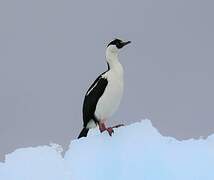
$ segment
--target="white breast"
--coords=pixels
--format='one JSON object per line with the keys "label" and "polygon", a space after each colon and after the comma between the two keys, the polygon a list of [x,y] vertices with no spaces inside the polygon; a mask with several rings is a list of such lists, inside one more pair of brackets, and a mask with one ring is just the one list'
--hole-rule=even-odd
{"label": "white breast", "polygon": [[109,118],[118,108],[120,104],[121,99],[123,94],[123,69],[120,69],[119,72],[117,68],[117,71],[113,70],[110,70],[102,76],[108,80],[108,82],[107,86],[103,94],[99,100],[96,107],[95,116],[96,116],[98,120],[105,120]]}

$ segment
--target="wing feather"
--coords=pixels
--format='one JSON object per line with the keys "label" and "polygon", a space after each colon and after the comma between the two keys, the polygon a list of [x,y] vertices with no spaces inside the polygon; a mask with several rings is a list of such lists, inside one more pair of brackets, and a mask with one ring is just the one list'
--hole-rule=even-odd
{"label": "wing feather", "polygon": [[97,103],[99,99],[103,94],[108,83],[107,79],[103,77],[100,75],[94,82],[90,87],[87,92],[85,96],[85,98],[83,104],[83,115],[84,127],[86,127],[88,123],[91,119],[95,120],[95,122],[97,121],[95,116],[94,115],[96,108]]}

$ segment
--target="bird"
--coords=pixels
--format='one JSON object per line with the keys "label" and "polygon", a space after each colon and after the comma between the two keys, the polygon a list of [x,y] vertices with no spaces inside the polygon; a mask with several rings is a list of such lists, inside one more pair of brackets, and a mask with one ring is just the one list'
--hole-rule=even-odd
{"label": "bird", "polygon": [[116,38],[110,42],[107,46],[106,51],[106,57],[107,65],[108,69],[97,77],[97,78],[92,84],[87,91],[84,98],[82,111],[83,119],[83,128],[79,134],[78,139],[82,137],[86,137],[88,133],[89,129],[94,128],[98,125],[101,133],[105,131],[111,136],[114,131],[113,128],[118,128],[124,124],[120,124],[112,127],[106,127],[105,123],[106,123],[107,119],[111,117],[115,113],[119,106],[123,94],[124,86],[124,71],[123,67],[118,58],[119,52],[123,47],[131,43],[131,41],[124,41]]}

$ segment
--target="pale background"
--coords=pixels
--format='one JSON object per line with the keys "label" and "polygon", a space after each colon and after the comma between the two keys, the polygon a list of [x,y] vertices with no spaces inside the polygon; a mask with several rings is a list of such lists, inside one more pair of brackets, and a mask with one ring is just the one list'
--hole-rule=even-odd
{"label": "pale background", "polygon": [[123,49],[120,55],[121,61],[125,69],[125,94],[120,108],[108,124],[124,123],[129,124],[144,118],[150,118],[153,124],[163,135],[172,136],[180,139],[205,137],[214,132],[214,73],[213,69],[214,63],[214,1],[203,0],[146,0],[132,1],[98,0],[94,1],[72,0],[0,0],[0,156],[2,160],[5,154],[11,152],[17,148],[47,144],[53,142],[61,144],[66,148],[71,139],[76,138],[82,126],[82,117],[81,112],[84,95],[87,89],[96,77],[107,68],[105,62],[105,47],[112,38],[119,37],[125,40],[131,40],[132,44]]}

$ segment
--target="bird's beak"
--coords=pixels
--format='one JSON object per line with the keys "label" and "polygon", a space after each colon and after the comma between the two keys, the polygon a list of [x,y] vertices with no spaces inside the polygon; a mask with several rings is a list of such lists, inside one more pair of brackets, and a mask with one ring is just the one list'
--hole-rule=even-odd
{"label": "bird's beak", "polygon": [[122,45],[125,46],[126,46],[126,45],[131,43],[131,41],[126,41],[128,42],[123,42]]}

